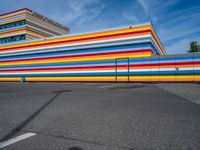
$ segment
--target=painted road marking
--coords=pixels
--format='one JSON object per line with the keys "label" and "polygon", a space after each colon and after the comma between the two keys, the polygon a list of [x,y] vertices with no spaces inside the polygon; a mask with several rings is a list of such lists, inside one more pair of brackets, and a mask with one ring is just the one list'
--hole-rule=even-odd
{"label": "painted road marking", "polygon": [[14,138],[12,138],[3,142],[0,143],[0,148],[2,148],[10,145],[16,143],[20,141],[28,138],[36,135],[36,133],[34,133],[28,132],[30,133],[26,133],[22,135],[18,136]]}

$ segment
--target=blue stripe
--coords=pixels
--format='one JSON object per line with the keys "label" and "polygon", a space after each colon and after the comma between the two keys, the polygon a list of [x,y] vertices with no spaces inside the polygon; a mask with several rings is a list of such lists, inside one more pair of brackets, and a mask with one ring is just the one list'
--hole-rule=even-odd
{"label": "blue stripe", "polygon": [[[187,74],[191,74],[192,75],[193,74],[193,70],[183,70],[179,71],[152,71],[146,72],[148,71],[144,72],[146,71],[134,72],[135,71],[130,72],[130,75],[175,75],[179,74],[177,75]],[[200,73],[200,71],[197,71],[197,73]]]}
{"label": "blue stripe", "polygon": [[59,48],[42,49],[38,50],[27,50],[23,52],[16,52],[18,51],[10,53],[0,54],[0,58],[2,57],[6,57],[10,56],[12,57],[17,55],[21,55],[36,54],[40,54],[53,52],[68,51],[76,50],[93,49],[97,48],[114,47],[120,46],[133,45],[145,45],[145,47],[147,43],[147,45],[151,45],[150,41],[147,39],[145,40],[141,40],[136,42],[135,40],[135,42],[130,40],[131,41],[127,40],[122,42],[114,42],[107,44],[109,43],[97,44],[92,44],[88,46],[87,45],[85,46],[70,46]]}
{"label": "blue stripe", "polygon": [[[26,74],[6,74],[4,75],[0,74],[0,77],[18,77],[22,76],[29,77],[48,77],[59,76],[66,77],[86,76],[116,76],[116,72],[114,70],[113,72],[109,72],[95,73],[77,73],[51,73],[47,74],[43,73],[33,74],[30,73]],[[193,70],[188,70],[190,71],[179,71],[179,73],[175,71],[165,71],[161,72],[157,71],[153,72],[131,72],[130,71],[129,76],[134,76],[141,75],[139,76],[145,75],[143,76],[152,75],[193,75]],[[117,76],[128,76],[128,72],[117,72]],[[200,72],[199,70],[195,72],[195,75],[200,74]]]}
{"label": "blue stripe", "polygon": [[[58,31],[56,32],[61,32],[65,31],[56,26],[50,25],[52,24],[48,24],[45,22],[40,22],[42,21],[38,19],[34,17],[33,17],[30,15],[27,16],[27,17],[29,20],[30,21],[33,23],[32,21],[33,20],[37,22],[39,22],[43,25],[48,26],[49,28],[53,28],[53,29]],[[31,18],[32,20],[30,20]]]}
{"label": "blue stripe", "polygon": [[38,67],[52,67],[67,66],[73,66],[88,65],[101,65],[99,64],[104,65],[113,65],[115,64],[115,60],[113,59],[109,60],[105,60],[97,61],[90,61],[74,62],[58,63],[54,63],[40,64],[36,64],[24,65],[20,65],[4,66],[0,66],[0,69],[3,68],[1,69],[6,68],[10,68],[8,69],[12,68],[14,69],[21,68]]}
{"label": "blue stripe", "polygon": [[[58,63],[54,63],[38,64],[22,65],[18,65],[4,66],[0,66],[0,69],[16,69],[25,68],[23,69],[31,68],[44,67],[42,68],[49,67],[57,67],[72,66],[76,67],[74,66],[88,65],[92,66],[97,65],[114,65],[115,63],[115,59],[109,59],[111,60],[106,60],[90,61],[84,61],[74,62]],[[131,58],[133,59],[129,59],[130,66],[131,65],[133,65],[137,63],[138,64],[144,64],[143,59]],[[123,64],[127,63],[127,60],[126,59],[120,59],[118,63],[120,62],[121,63],[125,63]],[[147,64],[156,63],[156,62],[145,62],[145,64]],[[161,60],[160,63],[163,63]],[[190,61],[192,60],[189,60],[186,62]],[[197,59],[193,60],[196,61],[196,60]],[[158,64],[159,62],[159,61],[157,62]],[[172,61],[167,61],[170,62]]]}
{"label": "blue stripe", "polygon": [[50,52],[46,54],[46,52],[41,54],[31,54],[19,56],[11,56],[3,57],[1,58],[0,56],[0,60],[10,60],[26,58],[28,59],[29,58],[38,58],[54,56],[63,56],[75,54],[87,54],[85,53],[89,54],[93,53],[108,52],[113,52],[125,50],[128,49],[126,50],[136,49],[151,48],[151,46],[150,44],[136,45],[132,44],[130,45],[126,45],[116,46],[100,48],[94,48],[71,50],[67,50],[67,51],[65,50],[57,52],[51,52],[50,54]]}
{"label": "blue stripe", "polygon": [[[24,76],[29,77],[27,76],[32,77],[43,77],[58,76],[111,76],[116,75],[115,71],[111,72],[107,72],[99,73],[56,73],[44,74],[46,73],[33,74],[29,73],[31,74],[6,74],[4,75],[0,74],[0,77],[15,77]],[[119,73],[119,75],[123,75],[123,73]]]}
{"label": "blue stripe", "polygon": [[174,56],[172,56],[168,58],[165,58],[165,56],[155,57],[149,57],[139,58],[131,59],[130,62],[145,62],[145,63],[147,62],[152,63],[154,61],[160,62],[164,61],[162,62],[167,61],[175,61],[173,62],[181,60],[185,61],[192,60],[197,61],[195,60],[200,59],[200,56],[194,56],[194,59],[193,56],[186,56],[188,55],[184,56],[177,56],[179,55],[172,57]]}

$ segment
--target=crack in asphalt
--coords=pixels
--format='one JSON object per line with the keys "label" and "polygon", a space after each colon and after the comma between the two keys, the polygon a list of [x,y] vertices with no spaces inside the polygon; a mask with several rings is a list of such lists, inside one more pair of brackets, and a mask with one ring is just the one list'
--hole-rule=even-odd
{"label": "crack in asphalt", "polygon": [[46,134],[40,132],[29,130],[22,130],[20,131],[27,132],[32,132],[37,134],[38,135],[52,137],[61,139],[74,141],[79,142],[85,143],[98,145],[102,146],[106,146],[109,147],[122,149],[127,150],[138,150],[135,148],[125,147],[121,146],[123,147],[115,145],[111,145],[100,143],[97,142],[84,140],[80,139],[67,137],[63,136],[48,134],[44,133]]}
{"label": "crack in asphalt", "polygon": [[56,93],[56,95],[55,95],[48,101],[36,111],[21,123],[16,127],[13,129],[7,134],[0,139],[0,143],[1,142],[5,141],[9,139],[15,135],[21,130],[28,125],[28,123],[32,121],[35,118],[50,104],[56,99],[64,92],[70,92],[70,90],[62,90],[58,91],[54,91],[51,93]]}

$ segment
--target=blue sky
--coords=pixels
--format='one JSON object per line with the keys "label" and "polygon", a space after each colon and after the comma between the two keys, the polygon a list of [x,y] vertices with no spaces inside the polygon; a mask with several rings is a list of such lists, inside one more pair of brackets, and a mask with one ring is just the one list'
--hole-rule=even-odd
{"label": "blue sky", "polygon": [[200,0],[132,0],[1,0],[0,5],[0,14],[26,7],[31,9],[70,28],[72,33],[88,32],[92,31],[96,31],[115,27],[128,26],[136,24],[143,22],[149,22],[151,21],[154,25],[159,36],[168,54],[175,53],[185,53],[189,46],[189,41],[194,40],[200,42]]}

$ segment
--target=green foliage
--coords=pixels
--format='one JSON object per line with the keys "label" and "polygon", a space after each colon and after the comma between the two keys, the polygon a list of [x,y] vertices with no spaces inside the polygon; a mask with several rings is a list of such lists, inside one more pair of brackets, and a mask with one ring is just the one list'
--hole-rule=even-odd
{"label": "green foliage", "polygon": [[196,41],[192,41],[191,43],[190,41],[190,49],[188,51],[189,53],[194,52],[200,52],[200,47]]}

